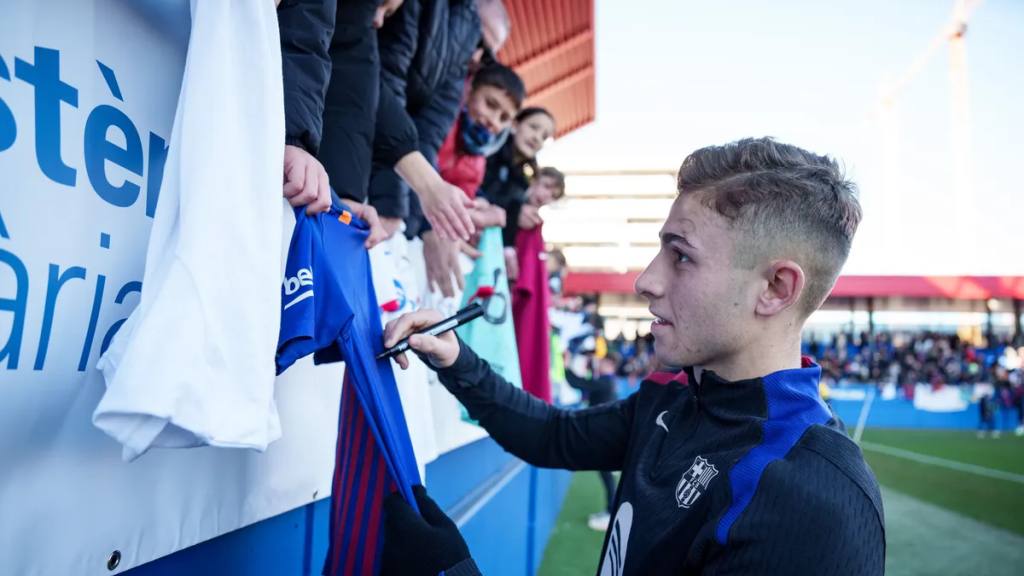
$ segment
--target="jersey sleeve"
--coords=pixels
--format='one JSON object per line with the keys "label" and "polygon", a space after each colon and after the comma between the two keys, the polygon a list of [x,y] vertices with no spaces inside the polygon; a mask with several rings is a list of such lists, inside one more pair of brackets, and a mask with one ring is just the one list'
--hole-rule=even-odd
{"label": "jersey sleeve", "polygon": [[313,257],[311,228],[306,219],[296,212],[296,224],[291,240],[281,288],[281,318],[276,361],[277,373],[280,374],[299,358],[312,351],[310,346],[315,337],[315,310],[314,305],[315,291],[312,280]]}
{"label": "jersey sleeve", "polygon": [[718,575],[762,574],[883,576],[884,572],[885,545],[884,524],[880,509],[872,495],[831,463],[799,448],[796,455],[773,463],[766,470],[749,505],[725,534],[705,568],[704,573]]}
{"label": "jersey sleeve", "polygon": [[281,292],[281,322],[276,362],[278,375],[300,358],[317,351],[317,363],[341,360],[336,341],[344,326],[352,318],[352,311],[342,295],[328,255],[323,245],[322,219],[331,217],[332,212],[308,217],[300,207],[296,212],[296,226],[291,240]]}

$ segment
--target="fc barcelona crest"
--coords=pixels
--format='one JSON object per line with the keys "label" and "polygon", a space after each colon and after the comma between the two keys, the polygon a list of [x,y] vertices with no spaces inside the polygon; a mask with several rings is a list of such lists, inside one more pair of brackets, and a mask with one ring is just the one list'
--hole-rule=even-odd
{"label": "fc barcelona crest", "polygon": [[684,472],[675,490],[675,495],[678,507],[689,509],[703,493],[712,479],[717,476],[718,470],[703,457],[697,456],[689,469]]}

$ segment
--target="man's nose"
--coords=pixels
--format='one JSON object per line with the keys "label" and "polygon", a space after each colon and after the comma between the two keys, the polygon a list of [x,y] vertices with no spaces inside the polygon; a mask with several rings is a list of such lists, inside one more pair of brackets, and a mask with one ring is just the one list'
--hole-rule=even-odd
{"label": "man's nose", "polygon": [[634,291],[639,295],[648,299],[657,297],[662,294],[661,285],[657,278],[654,261],[652,261],[638,276],[634,284]]}

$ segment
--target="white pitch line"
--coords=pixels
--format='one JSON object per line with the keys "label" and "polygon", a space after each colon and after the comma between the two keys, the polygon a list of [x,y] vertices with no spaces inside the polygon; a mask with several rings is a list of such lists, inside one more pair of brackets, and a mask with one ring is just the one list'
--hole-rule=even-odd
{"label": "white pitch line", "polygon": [[863,449],[926,464],[937,466],[996,479],[1004,480],[1024,485],[1024,475],[946,459],[865,441],[860,443]]}
{"label": "white pitch line", "polygon": [[868,392],[864,402],[860,413],[853,438],[854,442],[860,444],[863,432],[865,428],[869,413],[876,394],[875,390],[872,386]]}

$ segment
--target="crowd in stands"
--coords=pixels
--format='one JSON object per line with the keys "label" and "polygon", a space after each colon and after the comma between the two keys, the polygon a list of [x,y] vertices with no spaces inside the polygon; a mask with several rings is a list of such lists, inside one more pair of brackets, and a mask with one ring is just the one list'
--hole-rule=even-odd
{"label": "crowd in stands", "polygon": [[[829,388],[851,384],[869,384],[879,387],[894,386],[905,399],[913,400],[916,386],[923,384],[935,389],[947,386],[959,387],[978,404],[982,427],[998,435],[998,428],[1016,428],[1017,435],[1024,435],[1024,350],[1006,336],[992,336],[986,346],[978,346],[957,336],[929,331],[837,333],[823,341],[808,333],[802,350],[822,367],[822,382]],[[562,313],[575,313],[583,319],[568,347],[570,357],[578,354],[612,358],[616,367],[616,373],[624,382],[623,390],[630,390],[647,374],[657,369],[653,359],[653,337],[636,334],[628,340],[622,333],[611,339],[604,338],[602,318],[596,314],[596,301],[586,298],[562,299]]]}
{"label": "crowd in stands", "polygon": [[1017,348],[1011,345],[1009,339],[994,337],[987,346],[977,346],[960,338],[954,334],[940,334],[932,332],[898,333],[881,332],[873,335],[862,333],[856,336],[840,333],[833,336],[828,344],[812,339],[804,344],[805,352],[818,360],[828,383],[868,382],[880,385],[891,383],[900,386],[910,386],[923,383],[935,386],[989,383],[1004,388],[1019,389],[1021,384],[1021,365]]}
{"label": "crowd in stands", "polygon": [[996,420],[1001,413],[1005,424],[1012,420],[1019,435],[1024,435],[1024,374],[1022,370],[1021,353],[1024,349],[1016,347],[1010,338],[995,336],[988,338],[985,346],[977,346],[954,335],[924,331],[915,333],[835,334],[827,344],[811,338],[804,346],[805,352],[818,360],[823,369],[823,381],[830,386],[852,383],[870,383],[877,386],[894,385],[908,399],[913,399],[916,386],[923,384],[935,389],[950,386],[964,388],[971,387],[971,395],[978,401],[982,428],[992,430],[994,435],[998,435]]}

